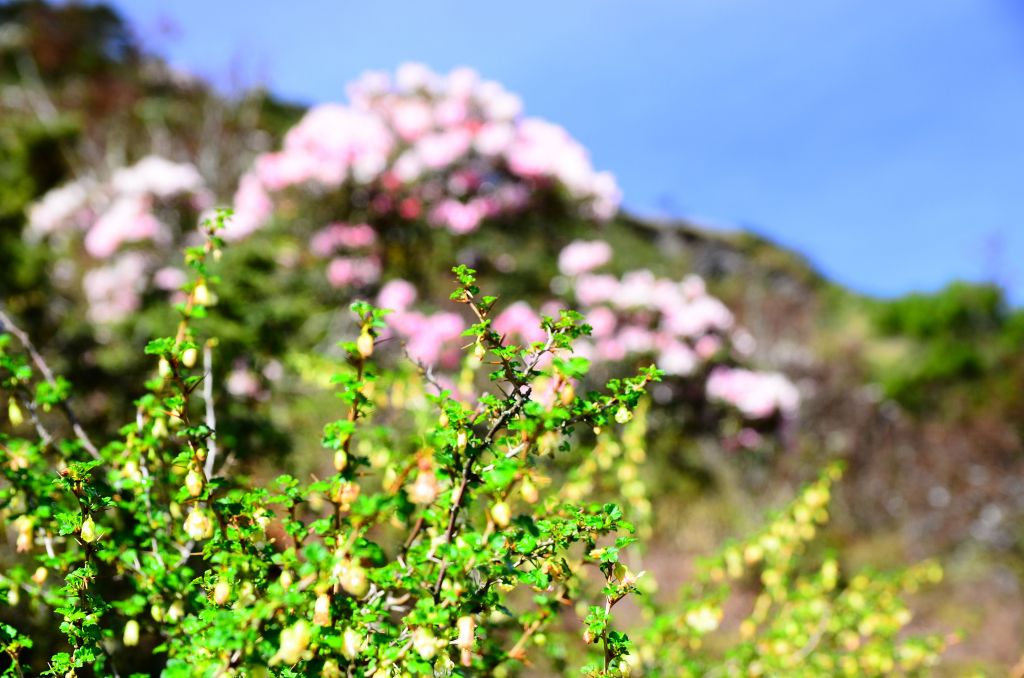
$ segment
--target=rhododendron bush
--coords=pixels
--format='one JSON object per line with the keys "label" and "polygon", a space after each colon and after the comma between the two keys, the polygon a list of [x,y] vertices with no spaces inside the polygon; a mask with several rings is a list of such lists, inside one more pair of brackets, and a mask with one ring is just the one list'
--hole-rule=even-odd
{"label": "rhododendron bush", "polygon": [[[639,302],[606,306],[593,297],[585,307],[643,316],[651,344],[621,338],[617,323],[597,334],[582,313],[565,308],[541,315],[485,294],[471,269],[458,265],[447,309],[466,311],[455,350],[452,387],[425,356],[385,356],[402,325],[429,322],[408,316],[414,290],[397,283],[382,289],[381,300],[399,307],[394,314],[357,299],[329,376],[339,398],[322,416],[321,473],[305,479],[284,475],[262,481],[238,472],[240,449],[221,436],[216,388],[218,291],[229,272],[220,216],[203,228],[207,238],[186,250],[187,280],[182,283],[173,332],[147,343],[148,379],[116,434],[100,436],[82,426],[73,386],[50,368],[45,354],[6,312],[0,319],[0,386],[8,414],[0,435],[0,510],[17,547],[16,561],[0,575],[6,605],[18,612],[18,623],[0,626],[9,673],[72,676],[162,672],[169,676],[279,675],[360,676],[441,675],[885,675],[929,672],[944,641],[905,633],[911,616],[903,596],[942,574],[929,564],[899,573],[843,575],[835,559],[806,549],[829,517],[831,487],[841,470],[831,466],[758,532],[707,560],[674,602],[660,596],[643,560],[652,514],[643,479],[647,411],[664,372],[650,365],[590,388],[584,380],[603,341],[622,341],[626,350],[645,356],[677,344],[702,357],[696,344],[711,336],[723,353],[740,340],[721,309],[703,312],[701,323],[679,324],[671,310]],[[695,279],[674,288],[677,302],[710,305]],[[755,601],[724,627],[731,592],[753,593]],[[627,600],[643,613],[629,622],[618,614]],[[661,284],[623,279],[615,285]]]}
{"label": "rhododendron bush", "polygon": [[[652,360],[668,377],[654,393],[656,400],[695,427],[718,431],[722,413],[729,417],[729,445],[753,448],[797,411],[797,389],[782,376],[745,370],[755,342],[697,277],[657,278],[648,270],[623,271],[599,231],[617,212],[619,195],[612,175],[595,170],[584,147],[557,125],[524,115],[518,96],[464,68],[442,76],[416,64],[403,65],[394,76],[369,72],[349,87],[349,103],[316,105],[285,135],[280,149],[257,155],[233,196],[235,213],[221,236],[233,243],[219,295],[221,352],[217,385],[241,405],[224,412],[225,432],[242,437],[275,428],[273,411],[255,406],[283,390],[309,387],[308,354],[331,346],[347,322],[343,310],[355,298],[377,297],[379,305],[395,310],[386,321],[403,355],[432,370],[438,382],[470,393],[475,387],[456,376],[461,334],[472,318],[438,305],[445,298],[439,282],[452,260],[472,264],[503,299],[505,309],[494,320],[497,331],[515,340],[532,341],[539,337],[539,313],[570,307],[584,314],[595,333],[577,349],[599,367],[602,377],[618,376]],[[121,340],[165,331],[160,310],[168,299],[179,302],[185,273],[172,256],[179,246],[195,244],[194,221],[211,206],[213,195],[194,164],[151,155],[105,176],[88,176],[54,189],[29,210],[26,237],[60,253],[52,265],[52,284],[67,295],[65,305],[82,302],[98,347],[85,358],[125,374],[134,361]],[[58,311],[54,322],[69,324],[82,316]],[[537,264],[559,251],[556,271]],[[699,417],[679,407],[700,409]]]}

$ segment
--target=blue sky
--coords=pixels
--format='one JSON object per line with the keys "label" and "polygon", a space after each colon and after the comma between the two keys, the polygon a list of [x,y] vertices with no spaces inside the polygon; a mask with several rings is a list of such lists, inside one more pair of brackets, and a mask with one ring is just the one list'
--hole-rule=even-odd
{"label": "blue sky", "polygon": [[[617,174],[629,209],[641,214],[687,216],[717,227],[747,227],[804,253],[826,274],[859,290],[880,295],[935,289],[951,279],[997,280],[1008,286],[1016,303],[1024,303],[1024,3],[1019,0],[788,0],[569,0],[517,2],[281,0],[121,0],[116,2],[149,44],[176,64],[220,83],[263,83],[282,96],[302,102],[341,100],[345,84],[367,68],[389,69],[406,60],[422,61],[440,70],[467,64],[522,95],[528,112],[561,123],[590,148],[596,165]],[[169,22],[178,27],[172,36],[159,30]]]}

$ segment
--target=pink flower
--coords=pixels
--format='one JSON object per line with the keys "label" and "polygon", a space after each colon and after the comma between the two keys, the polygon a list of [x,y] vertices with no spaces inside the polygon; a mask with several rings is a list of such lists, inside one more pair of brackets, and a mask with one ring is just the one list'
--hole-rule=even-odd
{"label": "pink flower", "polygon": [[563,275],[576,276],[588,272],[605,264],[611,259],[612,253],[610,245],[603,241],[587,241],[577,240],[564,247],[558,256],[558,266]]}
{"label": "pink flower", "polygon": [[111,183],[116,192],[123,193],[149,193],[161,198],[167,198],[175,195],[198,192],[204,188],[204,181],[195,166],[190,163],[176,163],[160,156],[150,155],[141,160],[133,166],[119,169],[114,172]]}
{"label": "pink flower", "polygon": [[162,290],[172,291],[180,289],[188,280],[188,276],[183,270],[173,267],[165,267],[157,270],[153,277],[154,285]]}
{"label": "pink flower", "polygon": [[417,139],[433,128],[433,115],[431,109],[423,100],[404,100],[397,103],[392,111],[392,122],[397,132],[404,140],[409,141]]}
{"label": "pink flower", "polygon": [[592,336],[599,338],[609,337],[614,332],[617,322],[614,312],[608,308],[603,306],[592,309],[586,316],[586,323],[592,326]]}
{"label": "pink flower", "polygon": [[578,301],[585,306],[591,306],[612,300],[618,293],[620,286],[618,279],[610,275],[583,275],[576,281],[575,292]]}
{"label": "pink flower", "polygon": [[670,314],[666,315],[664,323],[666,330],[678,335],[689,337],[697,337],[708,332],[729,330],[733,326],[734,320],[733,315],[721,301],[709,296],[703,296],[695,299],[688,304],[675,308]]}
{"label": "pink flower", "polygon": [[139,308],[140,300],[140,290],[148,263],[148,258],[137,252],[128,252],[116,258],[108,265],[88,271],[83,278],[83,290],[89,304],[88,315],[91,321],[98,324],[111,323],[122,319]]}
{"label": "pink flower", "polygon": [[494,320],[492,326],[495,331],[503,335],[520,337],[524,342],[530,343],[544,340],[548,334],[541,328],[541,318],[526,302],[520,301],[513,304],[500,313]]}
{"label": "pink flower", "polygon": [[136,242],[144,240],[160,240],[165,234],[164,227],[151,213],[148,199],[134,195],[119,198],[104,212],[87,233],[84,244],[87,251],[92,257],[105,258],[111,255],[125,242]]}
{"label": "pink flower", "polygon": [[697,356],[688,346],[680,342],[673,341],[661,350],[656,359],[655,364],[667,374],[678,376],[688,376],[694,372],[698,364]]}
{"label": "pink flower", "polygon": [[446,199],[436,206],[431,213],[431,222],[436,225],[445,226],[454,233],[463,234],[473,231],[478,227],[484,215],[480,204],[474,202],[466,204],[453,199]]}
{"label": "pink flower", "polygon": [[261,227],[268,220],[273,208],[271,201],[257,175],[251,172],[243,175],[234,197],[234,214],[220,233],[226,240],[240,240],[246,238]]}
{"label": "pink flower", "polygon": [[356,249],[368,247],[376,242],[376,233],[372,227],[365,223],[351,226],[340,223],[328,225],[315,233],[310,240],[310,249],[316,256],[325,257],[340,248]]}
{"label": "pink flower", "polygon": [[717,367],[710,374],[706,387],[709,398],[727,403],[735,407],[745,416],[752,419],[766,418],[777,412],[790,415],[795,412],[799,404],[799,394],[795,386],[781,374],[755,372],[739,368]]}
{"label": "pink flower", "polygon": [[378,295],[377,302],[378,307],[400,312],[409,308],[416,300],[417,296],[417,292],[414,286],[406,280],[396,279],[388,282],[382,287]]}
{"label": "pink flower", "polygon": [[29,208],[29,230],[36,235],[45,235],[56,231],[68,226],[75,225],[88,209],[90,193],[96,188],[85,182],[77,181],[51,190]]}
{"label": "pink flower", "polygon": [[453,129],[447,131],[425,135],[418,140],[415,146],[416,154],[426,168],[436,169],[450,165],[467,153],[471,144],[471,135],[466,129]]}
{"label": "pink flower", "polygon": [[327,277],[330,284],[335,287],[362,286],[374,282],[379,278],[381,270],[379,261],[373,258],[337,257],[329,262],[327,269]]}

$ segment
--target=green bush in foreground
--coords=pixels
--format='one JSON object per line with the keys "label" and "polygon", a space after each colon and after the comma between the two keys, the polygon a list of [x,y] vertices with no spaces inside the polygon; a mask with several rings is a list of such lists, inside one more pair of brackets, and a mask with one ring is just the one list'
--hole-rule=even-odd
{"label": "green bush in foreground", "polygon": [[[480,295],[472,270],[459,266],[452,302],[469,307],[479,321],[468,330],[462,382],[490,377],[476,402],[465,402],[435,383],[430,372],[376,361],[384,311],[356,302],[360,333],[343,347],[349,360],[335,377],[342,417],[324,427],[323,442],[336,473],[306,482],[286,475],[264,485],[237,473],[233,451],[218,446],[210,370],[217,338],[202,335],[203,321],[215,304],[221,221],[207,226],[208,240],[185,254],[192,273],[177,333],[148,344],[157,371],[116,441],[95,445],[74,417],[70,385],[52,373],[31,343],[5,315],[0,345],[0,380],[10,421],[0,440],[3,476],[0,508],[20,556],[0,577],[7,605],[0,633],[8,663],[5,675],[120,675],[162,671],[167,676],[297,675],[342,676],[559,674],[618,675],[887,675],[927,671],[944,647],[940,639],[911,637],[903,631],[911,616],[900,595],[942,575],[934,565],[888,575],[864,573],[845,580],[834,558],[807,558],[805,548],[828,518],[829,491],[840,470],[830,467],[759,533],[709,559],[671,605],[659,601],[651,577],[638,570],[652,512],[642,480],[647,385],[660,377],[655,368],[609,383],[602,392],[575,393],[588,364],[572,354],[573,341],[589,330],[572,311],[543,321],[546,339],[528,346],[511,346],[490,327],[495,298]],[[614,618],[617,604],[633,598],[643,615],[627,626]],[[724,604],[732,592],[750,598],[725,620]]]}

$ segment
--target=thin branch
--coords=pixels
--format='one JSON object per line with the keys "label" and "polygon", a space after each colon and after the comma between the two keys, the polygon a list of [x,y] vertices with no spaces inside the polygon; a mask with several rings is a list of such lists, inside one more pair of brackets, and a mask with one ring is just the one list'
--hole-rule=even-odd
{"label": "thin branch", "polygon": [[[49,385],[55,389],[57,388],[56,378],[44,359],[36,349],[27,333],[20,329],[4,311],[0,308],[0,331],[7,331],[17,338]],[[76,437],[81,443],[84,449],[95,459],[99,460],[101,457],[97,449],[80,423],[70,404],[70,396],[60,401],[60,406],[69,422]]]}
{"label": "thin branch", "polygon": [[205,377],[203,384],[203,394],[205,406],[205,423],[210,432],[207,442],[207,455],[204,466],[204,475],[208,480],[212,475],[218,451],[216,440],[216,416],[214,404],[213,383],[212,349],[208,341],[204,346],[203,353],[203,366]]}

